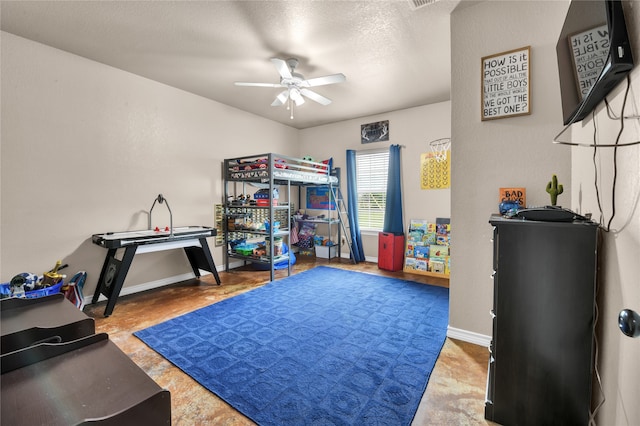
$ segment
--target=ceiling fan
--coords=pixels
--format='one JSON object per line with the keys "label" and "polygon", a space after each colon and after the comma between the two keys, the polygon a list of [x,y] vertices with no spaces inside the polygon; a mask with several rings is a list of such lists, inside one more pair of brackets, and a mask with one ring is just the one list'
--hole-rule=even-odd
{"label": "ceiling fan", "polygon": [[294,71],[299,62],[296,58],[291,58],[284,60],[277,58],[271,58],[271,61],[275,66],[280,76],[280,83],[265,83],[235,82],[235,85],[240,86],[286,88],[278,94],[271,105],[274,106],[280,106],[287,103],[287,109],[291,111],[290,119],[293,119],[293,103],[297,106],[303,105],[305,101],[304,97],[326,106],[333,101],[309,89],[310,87],[314,87],[344,82],[346,78],[342,73],[334,74],[305,80],[304,76]]}

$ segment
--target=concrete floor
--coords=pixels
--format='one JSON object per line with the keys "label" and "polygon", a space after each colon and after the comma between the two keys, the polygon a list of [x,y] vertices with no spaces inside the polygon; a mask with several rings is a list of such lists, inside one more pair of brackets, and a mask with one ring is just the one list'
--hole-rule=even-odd
{"label": "concrete floor", "polygon": [[[111,316],[107,318],[103,316],[105,301],[85,307],[84,312],[96,320],[96,332],[107,332],[114,343],[163,388],[171,391],[172,425],[253,425],[254,423],[171,364],[135,337],[132,333],[180,315],[261,286],[269,280],[269,273],[248,268],[240,268],[229,272],[219,272],[222,284],[218,286],[210,275],[198,280],[194,279],[146,292],[120,298]],[[415,417],[412,425],[490,425],[494,423],[484,420],[484,402],[486,385],[488,354],[487,348],[456,340],[447,338]],[[448,280],[403,273],[383,271],[377,268],[377,264],[365,262],[355,265],[344,259],[324,260],[300,255],[292,273],[297,273],[318,265],[324,265],[412,280],[419,282],[447,286]],[[286,271],[276,271],[277,277],[286,277]]]}

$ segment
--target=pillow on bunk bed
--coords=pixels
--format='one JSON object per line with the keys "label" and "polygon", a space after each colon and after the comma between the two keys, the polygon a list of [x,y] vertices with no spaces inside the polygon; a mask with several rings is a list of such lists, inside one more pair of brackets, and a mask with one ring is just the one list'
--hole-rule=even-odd
{"label": "pillow on bunk bed", "polygon": [[[240,165],[244,164],[243,168],[244,170],[261,169],[267,169],[268,165],[268,157],[261,157],[256,159],[246,160],[240,160]],[[274,161],[274,167],[277,168],[284,169],[288,168],[284,159],[280,159],[276,158]]]}
{"label": "pillow on bunk bed", "polygon": [[277,157],[274,161],[274,167],[277,168],[283,169],[287,169],[288,167],[285,160],[283,159],[277,159]]}
{"label": "pillow on bunk bed", "polygon": [[320,171],[319,173],[325,174],[325,173],[330,175],[331,173],[333,160],[332,157],[328,159],[321,161],[322,166],[316,166]]}

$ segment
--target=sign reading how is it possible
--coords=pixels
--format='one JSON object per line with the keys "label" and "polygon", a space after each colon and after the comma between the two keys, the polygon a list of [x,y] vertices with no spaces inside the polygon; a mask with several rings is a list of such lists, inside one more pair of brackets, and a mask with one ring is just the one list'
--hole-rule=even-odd
{"label": "sign reading how is it possible", "polygon": [[481,116],[483,121],[488,120],[530,114],[530,80],[529,76],[530,62],[530,46],[489,56],[482,58],[481,65],[482,86],[481,107]]}

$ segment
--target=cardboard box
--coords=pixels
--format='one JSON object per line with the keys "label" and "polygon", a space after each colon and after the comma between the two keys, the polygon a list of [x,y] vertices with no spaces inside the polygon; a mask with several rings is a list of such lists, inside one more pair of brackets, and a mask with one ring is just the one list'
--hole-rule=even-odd
{"label": "cardboard box", "polygon": [[336,245],[330,246],[322,246],[316,245],[315,248],[315,253],[316,257],[329,259],[335,257],[337,257],[337,247]]}
{"label": "cardboard box", "polygon": [[[269,206],[269,200],[267,199],[257,199],[256,201],[256,205],[259,206]],[[271,205],[276,206],[278,205],[278,200],[274,199],[273,198]]]}
{"label": "cardboard box", "polygon": [[279,193],[277,188],[274,188],[273,192],[271,197],[269,197],[269,190],[267,189],[261,189],[257,191],[254,195],[254,199],[256,200],[273,198],[274,199],[278,199],[279,197]]}

